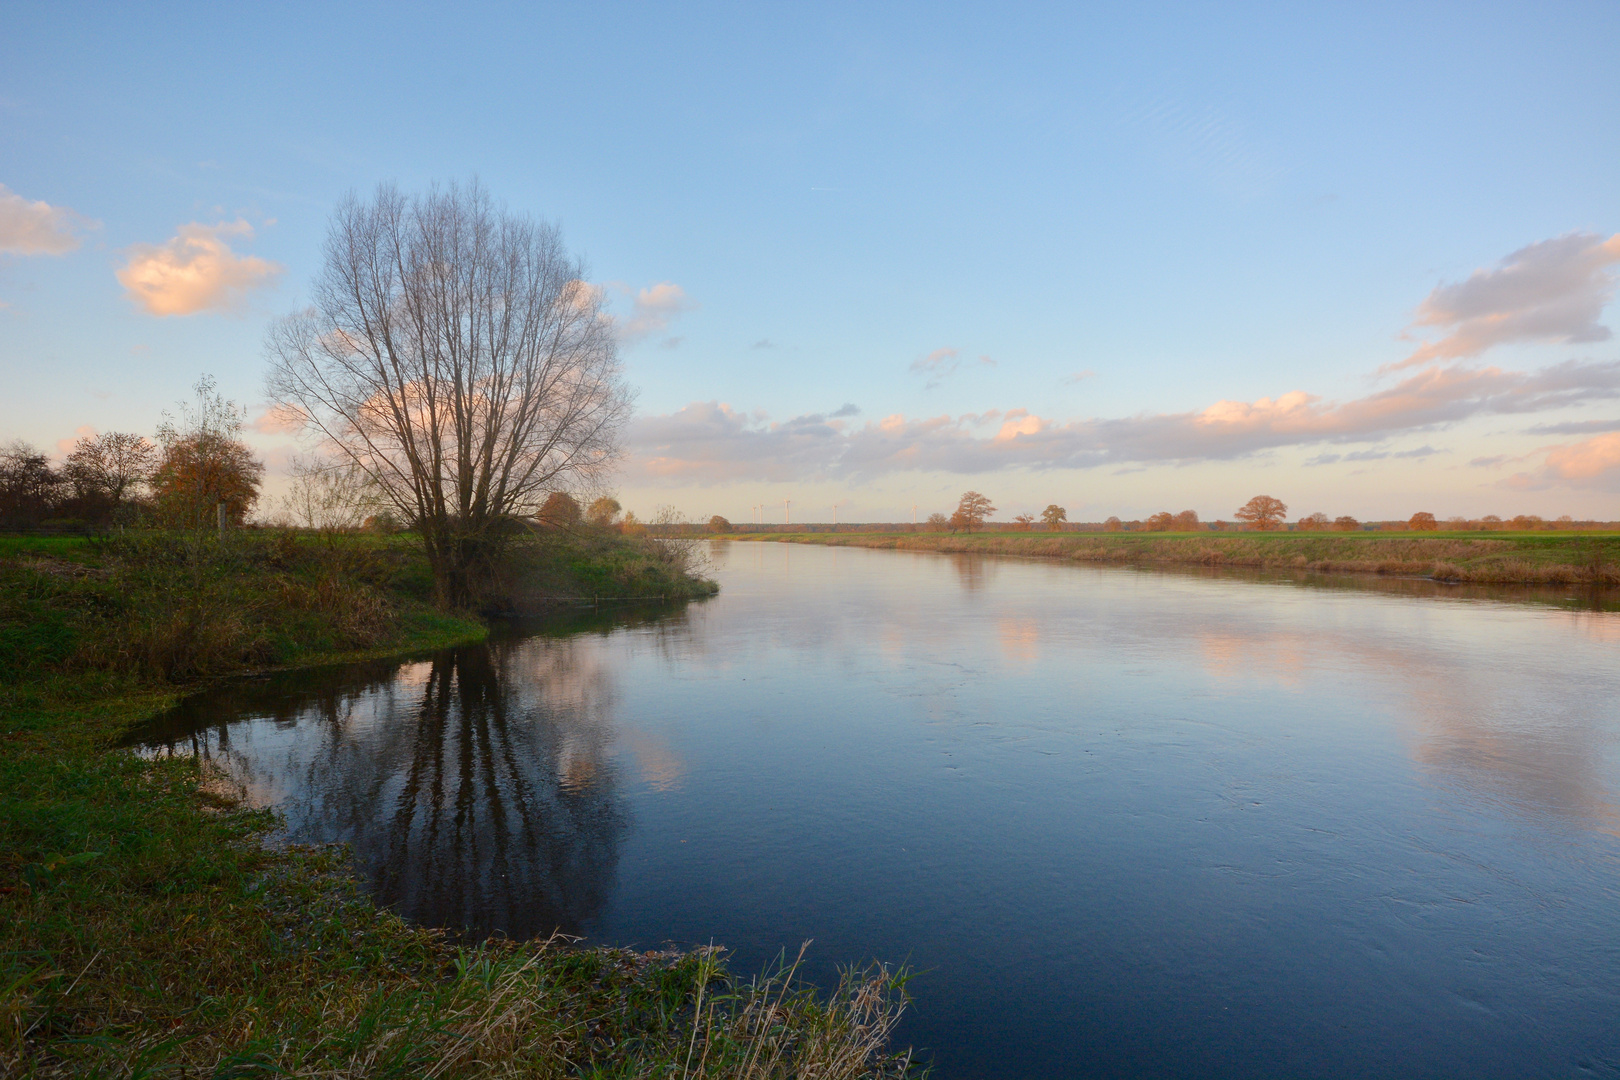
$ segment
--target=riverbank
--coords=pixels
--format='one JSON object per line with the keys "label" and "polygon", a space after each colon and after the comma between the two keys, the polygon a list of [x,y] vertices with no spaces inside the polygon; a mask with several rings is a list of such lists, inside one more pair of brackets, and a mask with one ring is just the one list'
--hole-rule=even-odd
{"label": "riverbank", "polygon": [[800,533],[738,534],[728,539],[960,553],[1009,555],[1122,565],[1185,565],[1424,577],[1440,581],[1483,584],[1620,586],[1620,533],[1336,533],[1332,532],[1222,533],[854,533]]}
{"label": "riverbank", "polygon": [[[786,1076],[802,1069],[833,1077],[899,1074],[907,1062],[882,1056],[900,1001],[888,972],[864,972],[826,998],[791,984],[791,971],[744,983],[715,954],[570,948],[568,943],[491,943],[464,949],[375,907],[357,890],[341,849],[269,849],[261,841],[275,817],[222,799],[196,760],[150,760],[109,747],[125,731],[211,678],[270,668],[427,651],[481,640],[487,629],[477,617],[434,611],[425,566],[406,538],[321,538],[243,533],[225,544],[194,537],[146,537],[128,541],[0,540],[0,1001],[0,1074],[11,1076],[544,1076],[664,1074]],[[599,538],[559,553],[536,592],[567,586],[598,597],[607,586],[629,595],[657,580],[658,552]],[[707,594],[714,587],[693,577],[685,588]]]}

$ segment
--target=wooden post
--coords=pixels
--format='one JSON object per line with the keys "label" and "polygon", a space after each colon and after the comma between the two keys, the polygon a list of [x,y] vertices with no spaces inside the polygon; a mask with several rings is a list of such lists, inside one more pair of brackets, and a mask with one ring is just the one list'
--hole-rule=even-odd
{"label": "wooden post", "polygon": [[222,537],[226,529],[227,515],[226,504],[221,500],[216,503],[217,530]]}

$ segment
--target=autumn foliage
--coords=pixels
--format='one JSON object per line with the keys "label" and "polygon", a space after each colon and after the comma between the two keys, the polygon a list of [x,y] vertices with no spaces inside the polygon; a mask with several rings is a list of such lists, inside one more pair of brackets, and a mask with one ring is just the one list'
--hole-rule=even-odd
{"label": "autumn foliage", "polygon": [[1281,501],[1268,495],[1257,495],[1235,513],[1235,517],[1253,529],[1261,531],[1275,530],[1286,516],[1287,506]]}

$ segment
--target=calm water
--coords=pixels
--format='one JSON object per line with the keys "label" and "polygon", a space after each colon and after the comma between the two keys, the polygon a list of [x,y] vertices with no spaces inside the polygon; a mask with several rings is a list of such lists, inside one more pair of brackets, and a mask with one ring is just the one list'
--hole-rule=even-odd
{"label": "calm water", "polygon": [[934,1056],[939,1077],[1620,1076],[1620,613],[978,558],[750,543],[715,546],[720,598],[681,610],[596,617],[433,658],[239,682],[194,699],[141,736],[148,745],[209,755],[255,803],[279,807],[296,842],[346,841],[378,896],[410,919],[519,937],[559,928],[607,944],[725,943],[744,972],[811,937],[814,978],[874,957],[923,969],[903,1037]]}

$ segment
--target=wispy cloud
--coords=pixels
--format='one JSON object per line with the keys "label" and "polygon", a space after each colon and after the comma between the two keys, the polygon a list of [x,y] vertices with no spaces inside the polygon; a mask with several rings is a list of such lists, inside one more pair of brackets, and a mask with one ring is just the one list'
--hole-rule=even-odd
{"label": "wispy cloud", "polygon": [[305,413],[289,405],[272,405],[267,407],[248,425],[252,430],[261,434],[295,434],[304,429],[306,421]]}
{"label": "wispy cloud", "polygon": [[1391,369],[1442,360],[1476,356],[1497,345],[1515,342],[1552,342],[1591,343],[1610,339],[1611,331],[1597,321],[1615,289],[1615,277],[1605,269],[1620,260],[1620,233],[1606,239],[1594,233],[1572,233],[1526,246],[1508,255],[1494,268],[1477,270],[1465,281],[1437,286],[1418,308],[1412,326],[1448,329],[1446,337],[1424,344]]}
{"label": "wispy cloud", "polygon": [[0,253],[19,255],[62,255],[78,248],[81,242],[79,231],[99,227],[99,223],[65,207],[51,205],[43,201],[29,201],[0,183]]}
{"label": "wispy cloud", "polygon": [[[853,428],[819,413],[779,423],[747,415],[717,402],[697,402],[673,414],[640,418],[632,424],[629,439],[635,460],[648,473],[706,483],[749,477],[762,479],[861,478],[912,470],[975,473],[1015,468],[1073,468],[1236,459],[1277,448],[1327,443],[1377,443],[1398,435],[1443,427],[1478,415],[1534,413],[1594,399],[1620,397],[1620,361],[1599,363],[1569,362],[1533,372],[1448,367],[1426,369],[1385,390],[1338,404],[1301,391],[1249,402],[1219,401],[1200,411],[1058,422],[1024,410],[911,419],[897,414]],[[1415,457],[1437,452],[1426,446],[1400,454]]]}
{"label": "wispy cloud", "polygon": [[1072,385],[1077,384],[1088,379],[1096,377],[1096,372],[1092,370],[1088,369],[1081,371],[1075,372],[1065,377],[1062,381],[1063,385]]}
{"label": "wispy cloud", "polygon": [[1539,435],[1573,435],[1597,433],[1620,430],[1620,420],[1593,420],[1589,421],[1569,422],[1534,426],[1526,430],[1528,434]]}
{"label": "wispy cloud", "polygon": [[672,321],[682,314],[696,309],[699,305],[689,299],[682,287],[672,282],[661,282],[634,292],[631,315],[620,328],[621,341],[634,342],[667,331]]}
{"label": "wispy cloud", "polygon": [[764,350],[773,349],[777,346],[769,338],[763,338],[753,342],[750,348],[754,350]]}
{"label": "wispy cloud", "polygon": [[284,269],[279,264],[257,257],[236,254],[225,241],[228,236],[251,239],[254,229],[248,222],[241,220],[209,226],[193,223],[180,227],[176,235],[163,245],[136,244],[127,250],[127,264],[117,271],[117,278],[136,301],[155,316],[189,315],[208,310],[229,310],[237,307],[249,292],[274,283]]}
{"label": "wispy cloud", "polygon": [[1231,196],[1249,199],[1269,189],[1283,172],[1274,154],[1251,136],[1245,123],[1210,103],[1189,103],[1173,98],[1163,98],[1127,113],[1125,121],[1143,134],[1172,168],[1201,177],[1209,184]]}
{"label": "wispy cloud", "polygon": [[[929,377],[924,389],[931,389],[942,384],[944,380],[954,374],[960,369],[962,361],[959,349],[951,347],[941,347],[914,361],[909,368],[910,373],[924,375]],[[997,361],[986,355],[977,356],[977,363],[987,366],[997,366]]]}

